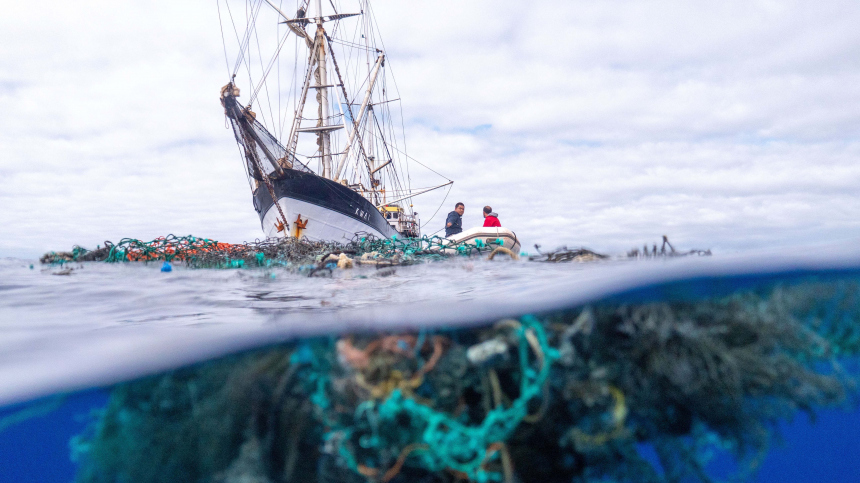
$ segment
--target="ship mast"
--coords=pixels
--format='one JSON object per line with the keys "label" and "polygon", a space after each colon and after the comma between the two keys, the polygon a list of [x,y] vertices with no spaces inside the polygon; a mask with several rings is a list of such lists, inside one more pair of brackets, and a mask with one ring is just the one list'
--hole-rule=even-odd
{"label": "ship mast", "polygon": [[[321,0],[315,0],[316,11],[317,15],[315,19],[316,23],[317,51],[317,67],[315,78],[317,83],[315,87],[317,100],[319,105],[317,127],[323,128],[329,117],[329,109],[326,62],[326,43],[324,38],[323,17],[322,5]],[[322,129],[316,134],[318,135],[317,144],[319,148],[319,153],[322,158],[323,171],[322,176],[330,179],[332,174],[332,169],[330,139],[329,130]]]}
{"label": "ship mast", "polygon": [[[313,174],[342,185],[365,198],[378,208],[393,209],[392,205],[422,193],[448,186],[453,181],[421,190],[401,189],[400,163],[409,156],[390,143],[394,134],[388,103],[400,100],[387,98],[385,53],[377,47],[371,18],[366,15],[353,36],[360,34],[363,41],[335,38],[340,20],[369,13],[368,0],[360,0],[361,13],[338,13],[334,3],[329,16],[323,12],[323,0],[299,0],[294,19],[281,10],[274,0],[262,0],[254,4],[243,39],[239,40],[240,54],[231,72],[230,80],[221,93],[221,100],[245,159],[249,176],[256,182],[255,193],[264,185],[273,201],[281,194],[274,191],[274,184],[288,177],[290,169]],[[302,76],[297,61],[290,90],[293,115],[288,137],[283,137],[285,125],[280,125],[280,133],[276,137],[275,122],[267,79],[272,71],[280,73],[280,64],[275,64],[288,38],[294,34],[298,44],[306,44],[308,50],[301,49],[307,62]],[[279,15],[278,24],[285,24],[290,32],[284,32],[278,27],[267,32],[278,39],[274,55],[266,66],[261,50],[258,62],[263,77],[252,80],[252,68],[257,60],[251,54],[256,39],[256,50],[261,49],[256,26],[259,9],[264,1]],[[238,101],[239,91],[234,80],[241,66],[246,66],[248,79],[254,89],[245,108]],[[265,116],[258,117],[249,107],[258,99],[258,95],[268,100],[272,128],[267,129]],[[345,51],[363,50],[364,63],[339,62],[341,49],[333,44],[342,44]],[[279,212],[279,231],[285,231],[289,225],[279,203],[275,203]],[[316,94],[317,112],[312,114],[313,105],[306,105],[311,91]],[[317,149],[313,150],[310,140],[300,134],[315,134]],[[334,22],[331,37],[324,27],[325,22]],[[312,157],[320,163],[313,169],[306,164]],[[278,74],[278,111],[282,93]],[[312,22],[315,28],[313,37],[307,28]],[[347,84],[344,78],[358,81],[358,85]],[[300,136],[303,140],[300,149],[307,154],[298,154]],[[285,112],[281,123],[288,123]],[[346,91],[351,86],[356,92]]]}

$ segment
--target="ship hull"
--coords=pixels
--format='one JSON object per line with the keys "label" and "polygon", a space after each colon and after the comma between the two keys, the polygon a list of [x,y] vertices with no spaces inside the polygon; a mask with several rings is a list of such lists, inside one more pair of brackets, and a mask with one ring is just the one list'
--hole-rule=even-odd
{"label": "ship hull", "polygon": [[278,231],[280,214],[267,188],[263,184],[254,191],[254,206],[260,217],[262,230],[267,237],[277,237],[292,236],[317,241],[333,241],[343,243],[353,240],[356,235],[368,234],[380,238],[389,238],[397,233],[373,204],[359,194],[344,186],[311,173],[287,169],[282,176],[272,180],[272,185],[278,204],[290,225],[283,231]]}

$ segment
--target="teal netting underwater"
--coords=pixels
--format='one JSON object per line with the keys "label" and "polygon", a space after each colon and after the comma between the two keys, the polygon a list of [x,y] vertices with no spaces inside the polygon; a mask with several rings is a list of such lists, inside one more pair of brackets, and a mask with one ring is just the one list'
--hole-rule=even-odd
{"label": "teal netting underwater", "polygon": [[[252,482],[459,482],[712,481],[706,466],[714,448],[733,452],[740,463],[738,480],[749,478],[769,446],[780,422],[802,411],[813,415],[818,408],[857,405],[857,373],[847,368],[860,352],[860,279],[848,277],[837,279],[810,278],[798,283],[776,283],[723,296],[675,302],[604,302],[587,307],[501,320],[487,326],[411,332],[343,334],[295,341],[120,385],[113,389],[109,404],[72,446],[80,464],[79,482],[161,481]],[[640,453],[644,444],[654,448],[659,464]]]}

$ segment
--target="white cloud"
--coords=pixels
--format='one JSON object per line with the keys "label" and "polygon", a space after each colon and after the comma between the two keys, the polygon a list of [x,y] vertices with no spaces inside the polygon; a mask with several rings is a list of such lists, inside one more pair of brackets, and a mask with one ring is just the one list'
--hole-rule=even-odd
{"label": "white cloud", "polygon": [[[669,235],[679,247],[713,247],[724,251],[772,245],[859,238],[860,133],[860,6],[855,2],[623,2],[403,1],[384,0],[373,6],[402,99],[410,155],[457,181],[428,232],[434,232],[455,200],[467,203],[466,224],[480,223],[479,207],[490,203],[527,243],[583,245],[618,252]],[[236,242],[261,236],[242,165],[216,96],[227,77],[214,1],[127,3],[82,2],[45,6],[23,2],[5,4],[0,33],[0,255],[33,256],[45,251],[124,237],[150,238],[174,231]],[[426,221],[446,193],[440,190],[415,203]],[[413,185],[429,185],[434,179],[413,168]],[[240,4],[233,3],[234,16],[245,16]]]}

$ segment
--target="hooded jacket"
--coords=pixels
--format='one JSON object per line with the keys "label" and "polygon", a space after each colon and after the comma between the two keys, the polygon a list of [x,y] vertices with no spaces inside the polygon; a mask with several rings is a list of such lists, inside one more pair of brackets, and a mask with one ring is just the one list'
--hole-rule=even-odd
{"label": "hooded jacket", "polygon": [[491,212],[485,217],[483,227],[501,227],[500,221],[499,221],[497,213]]}

